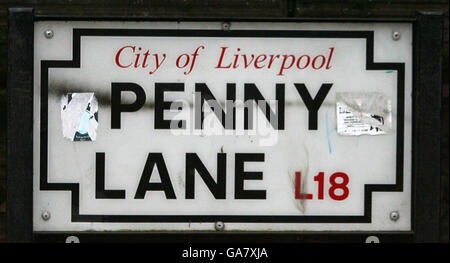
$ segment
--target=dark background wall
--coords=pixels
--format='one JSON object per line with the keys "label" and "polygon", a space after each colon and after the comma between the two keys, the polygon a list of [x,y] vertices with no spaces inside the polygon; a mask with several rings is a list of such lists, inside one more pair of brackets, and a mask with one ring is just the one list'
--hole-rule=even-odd
{"label": "dark background wall", "polygon": [[0,242],[5,240],[5,221],[6,171],[6,113],[7,91],[6,87],[7,69],[7,9],[11,7],[33,7],[37,15],[80,16],[133,16],[140,17],[153,16],[176,17],[287,17],[318,18],[325,17],[370,18],[375,17],[398,18],[405,18],[414,17],[417,11],[438,11],[443,12],[445,17],[444,21],[443,72],[442,104],[441,125],[441,242],[449,242],[449,191],[448,141],[449,127],[449,80],[448,76],[449,46],[448,40],[449,14],[449,5],[448,0],[310,0],[249,0],[243,1],[233,0],[111,0],[0,0]]}

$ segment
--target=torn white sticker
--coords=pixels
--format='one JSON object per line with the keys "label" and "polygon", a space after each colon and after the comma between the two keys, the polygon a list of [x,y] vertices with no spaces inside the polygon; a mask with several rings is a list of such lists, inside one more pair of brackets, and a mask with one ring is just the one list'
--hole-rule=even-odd
{"label": "torn white sticker", "polygon": [[63,136],[72,141],[96,141],[96,132],[98,124],[98,103],[93,93],[68,93],[61,98],[61,115]]}
{"label": "torn white sticker", "polygon": [[337,133],[341,135],[348,135],[352,136],[363,135],[378,135],[385,134],[390,132],[392,123],[391,108],[391,102],[384,94],[377,92],[370,92],[366,93],[358,92],[344,92],[336,94]]}

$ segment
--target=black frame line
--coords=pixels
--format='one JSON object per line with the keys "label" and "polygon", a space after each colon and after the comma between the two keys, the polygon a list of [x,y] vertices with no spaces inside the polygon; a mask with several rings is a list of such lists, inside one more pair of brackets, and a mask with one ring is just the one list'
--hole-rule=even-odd
{"label": "black frame line", "polygon": [[[40,138],[40,191],[71,191],[71,222],[105,222],[138,223],[150,223],[159,222],[163,223],[184,222],[192,222],[197,223],[222,221],[226,223],[246,222],[251,223],[370,223],[372,212],[372,192],[396,192],[403,191],[404,139],[405,63],[377,63],[373,61],[374,31],[314,31],[302,30],[298,31],[264,30],[233,30],[229,31],[215,30],[177,30],[143,29],[96,29],[74,28],[73,35],[72,60],[44,60],[40,61],[41,69],[41,106],[40,113],[41,117]],[[346,215],[340,216],[336,215],[330,216],[307,216],[297,215],[293,216],[279,215],[173,215],[83,215],[79,213],[79,183],[49,183],[47,171],[48,157],[47,153],[48,141],[47,127],[48,121],[48,68],[80,68],[80,62],[81,36],[106,36],[117,37],[122,36],[173,37],[233,37],[256,38],[357,38],[366,40],[366,70],[397,70],[397,108],[396,167],[395,184],[364,184],[364,214],[351,216]]]}
{"label": "black frame line", "polygon": [[197,232],[147,232],[132,231],[126,232],[56,232],[35,232],[35,241],[46,243],[64,243],[69,236],[76,236],[81,243],[153,243],[153,245],[170,243],[187,244],[216,244],[231,243],[237,246],[242,246],[242,244],[268,244],[273,243],[285,245],[290,243],[295,245],[299,242],[310,243],[365,243],[368,236],[375,236],[379,238],[380,243],[409,243],[413,241],[413,233],[408,231],[388,231],[370,232],[350,231],[342,232],[338,231],[294,232],[278,231],[268,232],[256,231],[234,232],[230,231],[216,232],[203,231]]}
{"label": "black frame line", "polygon": [[304,23],[315,22],[320,23],[341,22],[339,23],[349,22],[353,23],[358,22],[368,23],[371,22],[375,23],[379,22],[388,23],[410,23],[416,21],[416,18],[411,18],[379,17],[365,18],[357,17],[359,18],[345,17],[346,18],[326,17],[315,18],[311,17],[235,17],[219,16],[209,17],[203,16],[199,17],[191,16],[186,17],[154,16],[137,17],[121,16],[69,16],[47,15],[36,14],[34,17],[36,21],[105,21],[116,22],[120,21],[143,22],[191,22],[270,22],[279,23],[287,22]]}
{"label": "black frame line", "polygon": [[24,8],[22,9],[10,9],[8,15],[8,66],[7,87],[8,91],[7,120],[7,162],[6,177],[7,183],[6,206],[6,237],[8,242],[20,242],[32,240],[33,222],[32,214],[33,208],[33,97],[33,68],[34,26],[32,9]]}

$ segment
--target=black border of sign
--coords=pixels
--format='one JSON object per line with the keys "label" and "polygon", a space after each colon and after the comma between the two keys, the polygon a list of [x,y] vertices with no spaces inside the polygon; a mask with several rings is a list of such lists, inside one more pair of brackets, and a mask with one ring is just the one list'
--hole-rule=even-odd
{"label": "black border of sign", "polygon": [[[389,241],[394,236],[394,241],[437,242],[439,234],[439,190],[440,178],[439,173],[440,135],[440,117],[441,60],[443,33],[443,17],[441,13],[422,12],[414,19],[326,19],[258,18],[254,19],[224,18],[104,18],[56,17],[35,16],[32,8],[10,8],[9,12],[8,31],[8,105],[7,141],[8,145],[7,178],[7,242],[49,241],[72,234],[77,234],[103,241],[118,237],[133,240],[135,236],[144,241],[158,241],[161,236],[170,241],[179,242],[189,236],[199,237],[206,236],[208,241],[239,240],[248,240],[253,238],[257,241],[285,241],[289,242],[310,241],[326,242],[330,240],[360,242],[355,236],[362,237],[375,234]],[[410,22],[414,25],[413,78],[413,108],[412,207],[412,231],[394,232],[317,232],[227,233],[200,233],[196,232],[166,233],[97,233],[33,232],[32,225],[33,197],[32,193],[33,177],[33,165],[31,161],[33,154],[32,132],[33,114],[33,60],[34,22],[39,20],[74,21],[221,21],[282,22]],[[386,191],[398,191],[398,180],[396,185],[390,185]],[[371,192],[380,190],[376,184]],[[51,186],[59,189],[61,185]],[[68,184],[71,191],[73,184]],[[368,193],[366,184],[365,195]]]}
{"label": "black border of sign", "polygon": [[[300,31],[294,30],[286,31],[264,30],[233,30],[229,31],[219,30],[190,30],[168,29],[109,29],[105,28],[99,29],[87,29],[73,28],[73,49],[72,60],[63,61],[61,60],[41,61],[41,108],[40,161],[40,191],[71,191],[72,209],[72,222],[120,222],[124,223],[147,222],[189,222],[193,223],[204,222],[214,222],[221,221],[227,223],[243,222],[248,223],[370,223],[372,208],[372,192],[390,192],[403,190],[404,112],[404,97],[405,67],[404,63],[373,63],[374,31]],[[310,38],[365,39],[366,45],[366,70],[397,70],[397,122],[396,129],[397,133],[396,144],[396,167],[395,184],[373,184],[364,186],[364,215],[340,216],[266,215],[128,215],[84,215],[79,213],[79,183],[49,183],[47,167],[48,161],[47,120],[48,108],[48,72],[50,68],[80,68],[80,62],[81,38],[84,36],[124,37],[122,36],[137,37],[221,37],[232,38],[236,37],[257,38]]]}
{"label": "black border of sign", "polygon": [[31,240],[32,235],[33,187],[33,77],[34,50],[33,49],[34,39],[33,9],[24,8],[24,9],[9,10],[8,19],[8,77],[7,81],[8,97],[7,120],[7,176],[6,235],[7,241],[16,242]]}

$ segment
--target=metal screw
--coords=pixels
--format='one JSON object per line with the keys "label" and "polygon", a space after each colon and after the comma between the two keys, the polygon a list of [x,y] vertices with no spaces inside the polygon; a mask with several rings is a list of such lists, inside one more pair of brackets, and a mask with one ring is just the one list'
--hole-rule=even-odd
{"label": "metal screw", "polygon": [[48,29],[44,31],[44,35],[47,39],[51,39],[54,35],[54,34],[53,30],[49,29]]}
{"label": "metal screw", "polygon": [[392,35],[393,40],[397,41],[398,40],[400,39],[401,35],[399,32],[393,32]]}
{"label": "metal screw", "polygon": [[376,236],[369,236],[368,238],[367,236],[365,243],[380,243],[380,241],[378,237]]}
{"label": "metal screw", "polygon": [[223,222],[219,221],[215,223],[215,228],[217,231],[221,231],[224,230],[225,226],[225,224]]}
{"label": "metal screw", "polygon": [[396,211],[394,211],[390,213],[390,218],[392,221],[396,221],[398,220],[400,216],[398,212]]}
{"label": "metal screw", "polygon": [[229,22],[225,22],[223,23],[222,24],[222,30],[227,31],[229,31],[231,26]]}
{"label": "metal screw", "polygon": [[41,215],[42,219],[46,221],[47,221],[49,220],[51,216],[50,212],[46,211],[44,211]]}
{"label": "metal screw", "polygon": [[80,243],[80,241],[78,237],[74,236],[68,236],[65,241],[65,243]]}

